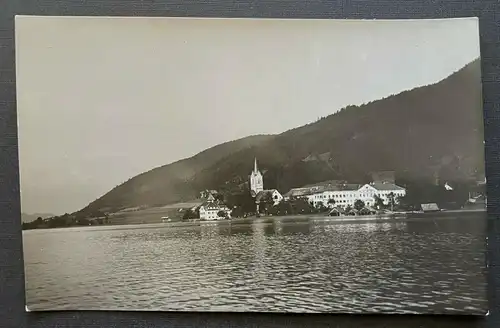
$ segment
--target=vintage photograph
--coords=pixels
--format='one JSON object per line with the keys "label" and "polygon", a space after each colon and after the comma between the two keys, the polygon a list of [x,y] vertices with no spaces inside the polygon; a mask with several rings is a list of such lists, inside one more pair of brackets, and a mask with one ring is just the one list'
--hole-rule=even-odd
{"label": "vintage photograph", "polygon": [[337,313],[487,314],[486,247],[487,210],[479,31],[477,18],[422,20],[338,20],[16,16],[15,28],[20,182],[27,311],[68,310],[97,310]]}

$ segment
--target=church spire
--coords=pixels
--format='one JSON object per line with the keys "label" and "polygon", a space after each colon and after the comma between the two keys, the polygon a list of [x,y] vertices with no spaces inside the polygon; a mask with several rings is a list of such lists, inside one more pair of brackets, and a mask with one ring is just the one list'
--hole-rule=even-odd
{"label": "church spire", "polygon": [[254,161],[254,168],[250,176],[250,186],[251,194],[252,194],[254,198],[259,192],[263,191],[263,177],[261,173],[262,172],[259,172],[257,163],[257,159],[255,156]]}

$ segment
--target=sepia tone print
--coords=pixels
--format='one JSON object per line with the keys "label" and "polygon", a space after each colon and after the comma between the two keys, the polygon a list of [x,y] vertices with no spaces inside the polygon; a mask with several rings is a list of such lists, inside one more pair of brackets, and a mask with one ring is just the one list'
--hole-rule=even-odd
{"label": "sepia tone print", "polygon": [[486,296],[486,202],[478,19],[365,21],[242,19],[40,17],[16,17],[17,86],[22,215],[27,310],[69,310],[214,311],[366,313],[419,313],[484,315],[488,310]]}

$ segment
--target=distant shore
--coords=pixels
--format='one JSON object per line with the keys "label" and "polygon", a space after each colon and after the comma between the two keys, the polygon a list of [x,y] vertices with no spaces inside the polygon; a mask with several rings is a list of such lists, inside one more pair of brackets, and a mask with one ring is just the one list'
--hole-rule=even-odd
{"label": "distant shore", "polygon": [[254,216],[250,217],[208,221],[176,222],[166,222],[162,224],[171,227],[198,226],[220,225],[231,224],[242,224],[254,222],[270,223],[273,222],[286,221],[290,222],[295,220],[299,221],[310,220],[330,222],[352,222],[356,223],[369,222],[399,221],[403,221],[407,219],[416,219],[421,218],[423,219],[433,217],[443,218],[459,214],[464,215],[481,213],[482,212],[486,213],[486,209],[462,209],[460,210],[452,210],[431,212],[409,213],[396,213],[376,215],[351,216],[347,215],[334,216],[320,215],[298,215],[276,216],[262,216],[258,217]]}
{"label": "distant shore", "polygon": [[162,221],[136,222],[131,223],[125,222],[121,223],[116,221],[110,224],[85,226],[76,226],[32,229],[25,229],[25,231],[32,230],[44,230],[74,228],[88,228],[121,226],[138,227],[146,226],[183,227],[189,227],[217,225],[240,225],[251,224],[255,222],[264,223],[274,223],[284,221],[290,223],[294,221],[299,222],[303,222],[313,220],[317,222],[340,223],[389,222],[424,219],[429,218],[450,218],[456,215],[464,216],[476,214],[482,212],[486,214],[486,209],[462,209],[458,210],[450,210],[430,212],[395,212],[386,214],[366,215],[350,215],[328,216],[326,213],[322,214],[302,214],[279,216],[251,216],[243,218],[236,218],[219,220],[205,221],[198,220],[194,221],[183,221],[161,222]]}

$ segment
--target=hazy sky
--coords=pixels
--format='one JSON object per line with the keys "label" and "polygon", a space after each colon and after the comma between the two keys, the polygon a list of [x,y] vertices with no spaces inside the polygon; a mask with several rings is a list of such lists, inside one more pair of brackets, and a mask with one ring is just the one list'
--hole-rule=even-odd
{"label": "hazy sky", "polygon": [[477,19],[423,21],[247,20],[135,18],[17,17],[16,21],[17,88],[18,100],[22,208],[25,213],[44,212],[58,214],[77,210],[134,175],[194,154],[216,144],[253,134],[278,133],[328,115],[349,104],[359,104],[418,86],[436,82],[480,56]]}

